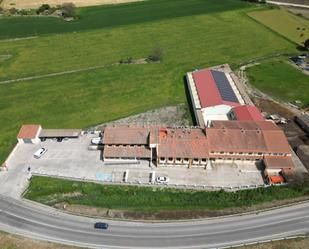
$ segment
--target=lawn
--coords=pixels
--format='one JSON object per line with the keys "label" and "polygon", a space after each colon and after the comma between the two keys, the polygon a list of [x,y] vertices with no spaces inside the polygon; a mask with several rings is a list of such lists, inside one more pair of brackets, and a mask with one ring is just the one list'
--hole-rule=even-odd
{"label": "lawn", "polygon": [[262,62],[261,64],[247,69],[247,74],[249,78],[251,84],[260,90],[276,98],[286,102],[287,101],[292,102],[296,100],[301,100],[303,107],[309,106],[309,77],[296,68],[295,68],[284,58],[279,59],[274,59]]}
{"label": "lawn", "polygon": [[301,45],[306,39],[309,39],[309,20],[302,18],[291,13],[283,9],[271,9],[273,10],[256,11],[248,13],[248,15],[281,35],[294,42]]}
{"label": "lawn", "polygon": [[[66,33],[43,35],[35,39],[0,41],[0,81],[5,80],[71,70],[100,65],[109,65],[127,57],[140,58],[147,57],[155,46],[161,46],[165,52],[161,63],[138,65],[121,65],[100,69],[28,81],[12,84],[0,85],[0,162],[4,160],[14,144],[16,135],[21,124],[26,123],[39,123],[48,128],[85,128],[99,123],[142,112],[153,108],[186,102],[183,77],[187,71],[223,63],[228,63],[235,67],[239,64],[250,59],[276,53],[296,53],[295,45],[272,32],[247,16],[246,12],[257,8],[239,0],[220,1],[206,0],[187,1],[195,7],[188,7],[185,14],[180,15],[186,1],[179,0],[171,0],[177,7],[180,3],[181,9],[175,8],[175,16],[163,19],[146,20],[138,22],[75,33]],[[111,14],[116,7],[125,16],[127,12],[125,7],[130,5],[121,5],[110,7],[99,7],[98,11],[111,8]],[[133,3],[137,15],[143,15],[144,3]],[[197,15],[192,9],[196,11],[202,3],[207,10],[216,10]],[[160,0],[148,1],[153,4],[160,3]],[[23,24],[25,18],[21,18],[18,23]]]}
{"label": "lawn", "polygon": [[235,192],[213,191],[209,192],[205,191],[197,191],[162,188],[162,189],[147,187],[107,185],[72,181],[52,178],[35,176],[31,181],[28,189],[24,197],[28,199],[48,205],[54,205],[58,203],[66,202],[70,204],[78,204],[91,206],[111,209],[144,212],[195,210],[220,210],[228,208],[247,207],[257,204],[279,200],[304,196],[309,194],[309,186],[289,187],[273,187],[239,191]]}

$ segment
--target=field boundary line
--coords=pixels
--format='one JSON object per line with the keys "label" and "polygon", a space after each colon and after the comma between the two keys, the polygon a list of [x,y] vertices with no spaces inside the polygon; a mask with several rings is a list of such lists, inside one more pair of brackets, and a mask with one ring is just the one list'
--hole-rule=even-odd
{"label": "field boundary line", "polygon": [[119,63],[112,63],[114,64],[104,65],[95,66],[84,68],[78,69],[65,71],[53,73],[42,75],[32,76],[21,78],[9,80],[0,81],[0,84],[7,84],[14,83],[22,81],[26,81],[38,79],[64,75],[69,74],[71,74],[81,72],[88,71],[105,68],[110,66],[119,65]]}
{"label": "field boundary line", "polygon": [[0,40],[0,42],[4,43],[5,42],[12,42],[22,40],[26,40],[35,39],[39,37],[37,36],[30,36],[28,37],[13,38],[5,39]]}

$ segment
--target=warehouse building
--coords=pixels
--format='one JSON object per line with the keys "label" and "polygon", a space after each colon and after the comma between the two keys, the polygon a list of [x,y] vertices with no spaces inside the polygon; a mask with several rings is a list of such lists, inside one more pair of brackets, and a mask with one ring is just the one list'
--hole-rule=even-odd
{"label": "warehouse building", "polygon": [[261,113],[253,104],[248,96],[244,93],[243,89],[239,89],[240,84],[228,65],[219,66],[187,73],[187,83],[195,116],[196,121],[199,126],[204,127],[204,126],[209,127],[212,120],[247,120],[260,121],[264,119]]}
{"label": "warehouse building", "polygon": [[40,142],[39,135],[42,130],[42,129],[41,125],[31,124],[25,124],[27,125],[22,125],[19,132],[17,136],[17,139],[19,143],[27,143],[34,144]]}
{"label": "warehouse building", "polygon": [[266,168],[270,173],[279,172],[283,169],[292,170],[294,167],[291,158],[291,153],[289,145],[285,136],[282,130],[270,121],[212,121],[210,127],[202,128],[198,127],[192,128],[184,128],[149,126],[125,126],[121,125],[117,126],[106,127],[103,132],[103,161],[137,161],[144,158],[157,166],[174,166],[172,167],[184,166],[189,168],[194,167],[201,167],[206,168],[214,162],[251,161],[263,161]]}
{"label": "warehouse building", "polygon": [[81,133],[81,129],[44,129],[40,126],[42,125],[32,124],[25,124],[27,125],[22,125],[19,132],[17,136],[17,139],[19,143],[27,143],[34,144],[47,139],[56,139],[59,141],[65,138],[77,138],[79,137]]}

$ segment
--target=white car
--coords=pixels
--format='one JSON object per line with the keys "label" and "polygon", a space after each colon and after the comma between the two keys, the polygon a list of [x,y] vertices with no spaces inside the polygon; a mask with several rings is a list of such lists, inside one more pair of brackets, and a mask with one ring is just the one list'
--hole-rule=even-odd
{"label": "white car", "polygon": [[41,148],[34,153],[34,158],[39,159],[41,156],[47,152],[47,149],[43,148]]}
{"label": "white car", "polygon": [[97,138],[92,138],[91,141],[91,143],[97,145],[102,144],[102,141],[100,137],[95,137]]}
{"label": "white car", "polygon": [[156,180],[157,183],[168,183],[170,179],[169,178],[164,176],[159,176],[161,177],[157,177]]}

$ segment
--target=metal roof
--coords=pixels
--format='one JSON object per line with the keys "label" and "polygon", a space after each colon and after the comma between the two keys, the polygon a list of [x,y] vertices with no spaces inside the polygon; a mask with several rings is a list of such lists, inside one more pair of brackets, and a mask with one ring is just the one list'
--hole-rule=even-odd
{"label": "metal roof", "polygon": [[238,103],[239,102],[228,80],[225,75],[225,73],[219,71],[211,70],[211,72],[215,82],[220,94],[222,99],[226,101],[234,102]]}
{"label": "metal roof", "polygon": [[49,138],[66,137],[77,137],[80,135],[81,131],[81,129],[43,129],[40,134],[39,137],[42,138]]}
{"label": "metal roof", "polygon": [[219,72],[214,70],[206,69],[193,72],[192,74],[196,88],[197,93],[199,98],[200,104],[202,108],[214,106],[223,104],[231,106],[236,106],[240,105],[238,100],[228,80],[223,72]]}

